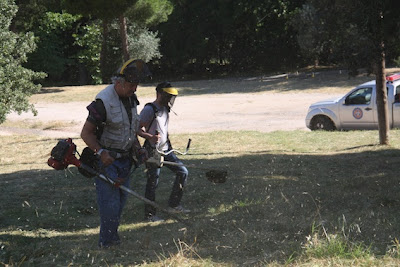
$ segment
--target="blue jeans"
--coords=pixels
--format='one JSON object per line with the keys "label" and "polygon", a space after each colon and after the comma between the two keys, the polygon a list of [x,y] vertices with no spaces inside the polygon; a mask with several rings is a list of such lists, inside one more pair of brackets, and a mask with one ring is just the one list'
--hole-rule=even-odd
{"label": "blue jeans", "polygon": [[[100,223],[99,246],[102,247],[106,247],[120,243],[120,241],[118,234],[118,229],[123,208],[127,200],[128,193],[99,178],[95,178],[96,184],[97,200],[100,217]],[[105,176],[115,181],[119,178],[124,180],[119,184],[129,187],[129,174],[132,164],[131,160],[128,158],[122,158],[114,161],[111,165],[104,167],[100,161],[100,169]]]}
{"label": "blue jeans", "polygon": [[[186,184],[187,179],[188,175],[188,171],[186,167],[182,166],[174,166],[165,164],[164,167],[166,167],[175,173],[176,177],[173,186],[168,203],[169,207],[175,207],[179,205],[183,194],[183,189]],[[161,168],[160,168],[153,164],[147,164],[147,181],[145,195],[146,198],[152,201],[155,201],[155,192],[158,185]],[[178,159],[176,155],[173,152],[163,158],[166,161],[173,162],[182,164],[182,161]],[[156,214],[156,209],[150,205],[146,204],[145,207],[145,218]]]}

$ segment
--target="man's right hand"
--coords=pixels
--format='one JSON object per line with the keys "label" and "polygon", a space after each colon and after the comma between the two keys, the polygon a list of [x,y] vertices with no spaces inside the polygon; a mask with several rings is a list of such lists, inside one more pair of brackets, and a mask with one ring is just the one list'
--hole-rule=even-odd
{"label": "man's right hand", "polygon": [[159,133],[155,133],[157,134],[152,135],[149,141],[151,141],[152,144],[156,144],[159,143],[160,139],[161,139],[161,135]]}

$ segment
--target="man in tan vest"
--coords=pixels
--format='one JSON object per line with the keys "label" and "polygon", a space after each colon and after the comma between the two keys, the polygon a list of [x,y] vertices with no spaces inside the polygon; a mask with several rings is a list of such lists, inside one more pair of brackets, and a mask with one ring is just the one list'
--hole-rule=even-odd
{"label": "man in tan vest", "polygon": [[[121,185],[129,187],[129,175],[133,162],[133,155],[138,156],[144,152],[137,138],[137,134],[139,129],[139,118],[137,112],[138,101],[135,92],[140,81],[150,75],[150,73],[145,63],[141,60],[129,60],[119,69],[116,75],[112,78],[113,84],[109,85],[98,94],[95,100],[87,107],[89,114],[81,133],[81,137],[88,147],[96,153],[99,159],[98,164],[98,170],[106,176]],[[117,187],[111,185],[103,180],[96,178],[96,185],[97,199],[100,216],[100,227],[99,248],[107,248],[120,243],[120,239],[118,235],[118,229],[123,208],[127,198],[127,193]]]}

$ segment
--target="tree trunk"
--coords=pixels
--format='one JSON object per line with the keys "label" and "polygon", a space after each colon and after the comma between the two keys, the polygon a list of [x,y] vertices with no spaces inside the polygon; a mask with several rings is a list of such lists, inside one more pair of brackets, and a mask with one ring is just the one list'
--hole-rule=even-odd
{"label": "tree trunk", "polygon": [[127,29],[126,19],[123,14],[119,17],[120,27],[121,45],[122,48],[124,61],[125,61],[129,60],[130,56],[129,55],[128,48]]}
{"label": "tree trunk", "polygon": [[84,64],[80,63],[78,63],[79,77],[79,85],[87,85],[89,80],[88,77],[89,77],[88,72]]}
{"label": "tree trunk", "polygon": [[379,56],[377,63],[376,76],[376,88],[378,116],[379,139],[381,145],[389,145],[389,120],[388,113],[387,94],[385,72],[385,58],[384,45],[383,40],[380,45],[380,49]]}
{"label": "tree trunk", "polygon": [[107,20],[103,19],[102,24],[102,28],[103,32],[102,37],[102,44],[100,54],[100,69],[102,81],[103,83],[108,80],[106,68],[107,42],[109,30],[108,32],[108,24]]}

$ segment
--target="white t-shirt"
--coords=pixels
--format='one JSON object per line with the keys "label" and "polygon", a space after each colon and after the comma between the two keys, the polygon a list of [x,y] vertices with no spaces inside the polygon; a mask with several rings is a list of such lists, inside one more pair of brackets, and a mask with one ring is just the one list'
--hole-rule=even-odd
{"label": "white t-shirt", "polygon": [[[145,128],[146,132],[154,135],[157,130],[161,136],[158,149],[164,151],[168,149],[167,143],[168,137],[168,131],[169,113],[166,107],[160,106],[154,102],[152,103],[156,108],[157,111],[155,115],[152,105],[146,105],[142,110],[140,114],[140,122],[146,124],[152,123]],[[156,145],[153,142],[152,145]]]}

